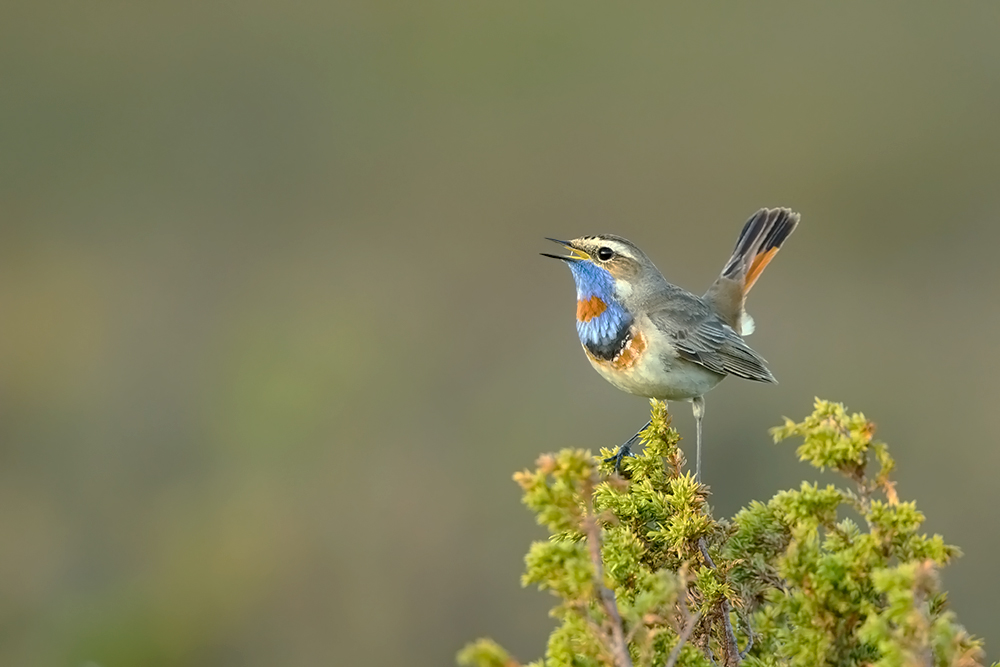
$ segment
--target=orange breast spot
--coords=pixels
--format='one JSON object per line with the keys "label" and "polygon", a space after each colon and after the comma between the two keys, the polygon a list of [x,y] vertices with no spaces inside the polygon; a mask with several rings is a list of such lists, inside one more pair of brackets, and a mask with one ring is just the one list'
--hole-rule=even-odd
{"label": "orange breast spot", "polygon": [[577,307],[577,320],[584,322],[588,322],[592,319],[602,314],[608,307],[598,296],[594,295],[587,300],[578,300]]}

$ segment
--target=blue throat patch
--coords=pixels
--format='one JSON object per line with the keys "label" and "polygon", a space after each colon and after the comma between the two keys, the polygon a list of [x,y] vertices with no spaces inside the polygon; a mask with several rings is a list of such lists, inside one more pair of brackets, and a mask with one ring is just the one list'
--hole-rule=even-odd
{"label": "blue throat patch", "polygon": [[582,344],[596,357],[607,360],[613,359],[623,347],[628,338],[633,319],[614,297],[614,279],[608,271],[588,261],[568,262],[577,286],[577,297],[579,301],[586,301],[596,296],[607,306],[605,310],[588,321],[577,320],[577,331]]}

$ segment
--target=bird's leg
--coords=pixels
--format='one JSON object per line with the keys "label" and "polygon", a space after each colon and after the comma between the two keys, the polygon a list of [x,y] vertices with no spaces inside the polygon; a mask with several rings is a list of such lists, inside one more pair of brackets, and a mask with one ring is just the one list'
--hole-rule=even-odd
{"label": "bird's leg", "polygon": [[615,455],[604,459],[604,462],[610,462],[614,461],[615,465],[615,471],[620,473],[620,468],[623,458],[633,456],[630,448],[631,444],[638,440],[641,432],[650,426],[651,422],[650,421],[624,443],[619,448]]}
{"label": "bird's leg", "polygon": [[703,396],[697,396],[692,399],[692,409],[696,424],[696,473],[695,477],[697,482],[701,483],[701,461],[702,439],[702,422],[705,408],[705,404]]}

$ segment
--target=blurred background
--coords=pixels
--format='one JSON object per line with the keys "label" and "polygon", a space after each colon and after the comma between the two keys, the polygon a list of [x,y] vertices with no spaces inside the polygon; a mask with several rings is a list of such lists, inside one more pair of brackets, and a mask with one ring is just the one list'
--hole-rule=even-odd
{"label": "blurred background", "polygon": [[[1000,517],[992,504],[998,463],[1000,244],[1000,5],[989,3],[627,6],[584,2],[210,2],[5,3],[0,22],[0,665],[449,665],[463,642],[489,634],[525,660],[539,656],[551,626],[548,595],[519,587],[523,553],[541,534],[510,476],[556,448],[614,446],[646,421],[647,403],[613,389],[590,368],[575,337],[573,283],[565,266],[537,255],[554,248],[542,238],[615,232],[640,244],[671,281],[701,293],[719,272],[745,219],[761,206],[794,206],[804,219],[749,300],[758,328],[751,341],[782,382],[774,387],[728,379],[707,399],[705,472],[720,516],[817,475],[765,433],[785,415],[801,419],[818,394],[875,418],[898,461],[899,494],[918,500],[928,526],[966,552],[943,576],[958,617],[999,657]],[[692,441],[690,409],[680,403],[675,424]]]}

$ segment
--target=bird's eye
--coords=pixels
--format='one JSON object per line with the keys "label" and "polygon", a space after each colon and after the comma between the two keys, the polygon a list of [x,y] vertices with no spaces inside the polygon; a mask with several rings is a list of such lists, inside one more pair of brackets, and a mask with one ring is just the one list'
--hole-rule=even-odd
{"label": "bird's eye", "polygon": [[611,248],[607,247],[601,247],[597,252],[597,258],[602,261],[608,261],[614,256],[614,252]]}

